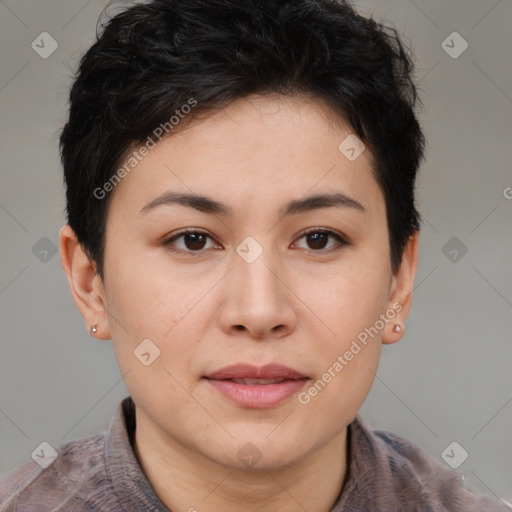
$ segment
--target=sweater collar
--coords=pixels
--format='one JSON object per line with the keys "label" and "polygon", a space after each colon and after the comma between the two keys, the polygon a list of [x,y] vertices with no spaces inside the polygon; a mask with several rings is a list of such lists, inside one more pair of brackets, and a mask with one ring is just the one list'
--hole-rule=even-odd
{"label": "sweater collar", "polygon": [[135,431],[135,404],[129,395],[120,402],[111,421],[109,429],[106,435],[105,449],[106,467],[123,510],[132,511],[141,510],[149,512],[169,512],[168,508],[161,502],[148,481],[136,456],[131,442]]}

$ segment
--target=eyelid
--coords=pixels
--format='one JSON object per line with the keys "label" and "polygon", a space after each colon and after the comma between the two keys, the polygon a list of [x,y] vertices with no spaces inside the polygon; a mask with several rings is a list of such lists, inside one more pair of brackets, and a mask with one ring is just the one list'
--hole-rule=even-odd
{"label": "eyelid", "polygon": [[317,227],[307,228],[299,233],[298,238],[300,238],[310,233],[325,233],[332,236],[340,239],[349,245],[350,241],[348,237],[342,233],[339,232],[332,229],[318,226]]}
{"label": "eyelid", "polygon": [[[215,238],[209,232],[199,228],[184,228],[184,229],[163,238],[162,242],[164,246],[169,245],[173,241],[181,236],[188,234],[198,234],[205,235],[213,241],[218,244]],[[194,253],[205,252],[203,251],[184,251],[190,253]]]}
{"label": "eyelid", "polygon": [[300,232],[296,239],[299,240],[305,236],[311,233],[321,233],[326,234],[336,240],[337,246],[324,250],[314,250],[310,249],[309,252],[316,255],[329,254],[336,251],[341,249],[344,247],[353,245],[350,239],[345,235],[332,229],[323,227],[315,227],[311,228],[307,228],[301,232]]}

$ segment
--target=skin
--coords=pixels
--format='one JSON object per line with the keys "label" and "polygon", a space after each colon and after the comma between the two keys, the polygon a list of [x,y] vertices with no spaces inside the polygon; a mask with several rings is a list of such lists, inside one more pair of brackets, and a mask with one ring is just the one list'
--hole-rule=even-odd
{"label": "skin", "polygon": [[[352,163],[337,148],[352,131],[319,100],[305,97],[254,96],[238,101],[160,142],[115,189],[107,221],[104,283],[99,277],[67,224],[60,231],[61,260],[76,304],[88,326],[99,326],[95,338],[112,339],[120,370],[136,406],[135,451],[143,469],[162,502],[172,511],[228,512],[276,510],[287,512],[303,510],[330,511],[347,476],[347,425],[354,419],[371,387],[378,364],[382,343],[396,343],[404,334],[393,332],[395,323],[403,325],[409,311],[418,257],[418,233],[410,238],[397,274],[391,271],[384,197],[372,173],[372,158],[368,148]],[[260,365],[275,361],[295,369],[311,379],[305,390],[318,379],[348,350],[358,335],[396,304],[401,304],[401,311],[315,396],[305,405],[294,395],[278,406],[259,410],[233,404],[210,386],[203,376],[228,365],[242,362]],[[141,213],[143,207],[165,191],[202,194],[232,207],[232,217],[202,212],[186,206],[166,205]],[[288,201],[313,194],[339,192],[362,204],[364,211],[346,206],[328,207],[280,217],[277,210]],[[328,229],[349,239],[350,244],[330,252],[337,244],[335,237],[316,243],[302,234],[308,228]],[[133,355],[134,349],[147,337],[160,349],[160,356],[148,367]],[[250,235],[264,250],[254,262],[248,263],[235,252],[238,245]],[[199,241],[182,237],[166,248],[164,241],[185,228],[203,230],[211,236]],[[261,457],[252,467],[236,455],[250,441]]]}

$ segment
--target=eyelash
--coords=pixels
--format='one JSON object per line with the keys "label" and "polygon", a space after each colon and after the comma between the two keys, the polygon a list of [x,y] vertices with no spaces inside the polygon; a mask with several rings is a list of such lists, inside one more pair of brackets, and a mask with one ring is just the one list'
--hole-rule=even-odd
{"label": "eyelash", "polygon": [[[335,239],[337,244],[336,246],[326,250],[322,249],[317,250],[309,249],[312,253],[321,255],[334,253],[339,251],[345,247],[352,245],[348,239],[341,235],[331,230],[322,228],[310,228],[300,234],[298,241],[309,234],[316,233],[324,234]],[[178,249],[172,247],[173,242],[187,234],[197,234],[204,235],[213,240],[214,240],[207,232],[200,230],[194,230],[186,229],[175,234],[163,242],[163,245],[173,252],[195,256],[206,251],[203,249],[195,251],[190,250]]]}

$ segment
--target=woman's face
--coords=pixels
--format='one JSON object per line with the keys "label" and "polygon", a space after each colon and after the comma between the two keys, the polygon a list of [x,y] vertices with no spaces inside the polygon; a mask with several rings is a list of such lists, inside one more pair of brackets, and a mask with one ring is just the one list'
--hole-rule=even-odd
{"label": "woman's face", "polygon": [[[261,468],[282,468],[316,451],[344,432],[365,399],[376,372],[383,333],[388,336],[400,315],[392,295],[396,283],[390,268],[389,244],[384,197],[372,175],[370,151],[351,151],[353,139],[338,147],[352,133],[347,126],[334,126],[320,101],[266,96],[242,100],[179,133],[159,142],[115,188],[107,222],[104,291],[109,327],[121,373],[144,421],[166,442],[177,444],[226,466],[242,468],[253,458]],[[165,201],[172,196],[200,195],[209,200]]]}

